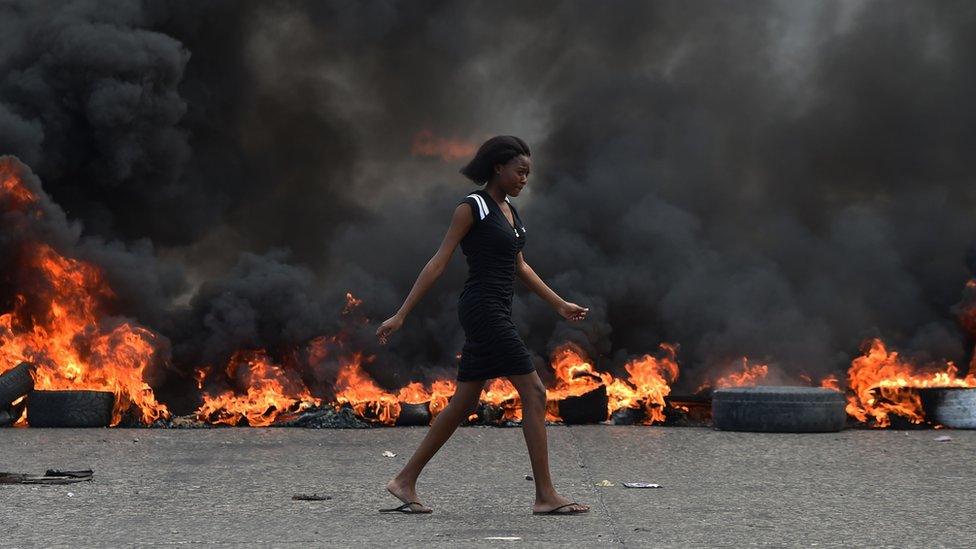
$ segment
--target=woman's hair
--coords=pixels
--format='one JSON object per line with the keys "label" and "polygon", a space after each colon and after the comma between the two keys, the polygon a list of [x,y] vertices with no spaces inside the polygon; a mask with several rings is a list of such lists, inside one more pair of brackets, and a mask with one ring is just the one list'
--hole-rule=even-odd
{"label": "woman's hair", "polygon": [[513,158],[520,155],[530,156],[529,146],[520,138],[508,135],[493,137],[484,142],[479,148],[473,159],[461,169],[460,173],[477,184],[485,184],[491,178],[493,167],[498,164],[506,164]]}

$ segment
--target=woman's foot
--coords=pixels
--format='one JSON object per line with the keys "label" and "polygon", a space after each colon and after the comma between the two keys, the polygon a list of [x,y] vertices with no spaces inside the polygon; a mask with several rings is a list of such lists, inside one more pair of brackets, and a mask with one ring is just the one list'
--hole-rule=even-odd
{"label": "woman's foot", "polygon": [[[575,503],[571,500],[557,494],[552,495],[554,496],[543,499],[537,499],[533,506],[533,512],[544,512],[551,511],[558,508],[557,513],[583,512],[588,512],[590,506],[583,504]],[[572,503],[572,505],[566,505]]]}
{"label": "woman's foot", "polygon": [[[414,484],[406,481],[395,478],[388,482],[386,489],[393,495],[402,501],[403,503],[418,502]],[[431,509],[419,503],[415,503],[409,508],[416,512],[427,512]]]}

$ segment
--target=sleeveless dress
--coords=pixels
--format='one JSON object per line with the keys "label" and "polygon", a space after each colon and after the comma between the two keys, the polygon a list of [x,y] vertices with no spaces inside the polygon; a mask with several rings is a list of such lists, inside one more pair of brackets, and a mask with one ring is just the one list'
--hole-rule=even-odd
{"label": "sleeveless dress", "polygon": [[475,222],[460,243],[469,268],[469,275],[458,298],[458,317],[466,336],[458,369],[457,381],[485,380],[497,377],[530,373],[535,370],[529,351],[519,335],[511,318],[514,279],[517,253],[525,246],[525,228],[515,207],[506,195],[516,225],[510,223],[495,200],[485,190],[476,190],[461,201],[470,205]]}

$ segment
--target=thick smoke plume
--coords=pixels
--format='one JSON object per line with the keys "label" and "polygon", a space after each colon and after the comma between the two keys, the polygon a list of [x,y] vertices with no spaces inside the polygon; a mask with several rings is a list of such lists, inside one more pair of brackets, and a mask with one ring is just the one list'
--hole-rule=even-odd
{"label": "thick smoke plume", "polygon": [[0,9],[0,148],[28,163],[78,232],[86,256],[103,266],[131,316],[170,338],[176,371],[223,361],[238,348],[286,349],[341,326],[339,314],[349,291],[373,323],[357,333],[363,348],[379,356],[367,368],[388,386],[425,376],[450,377],[463,339],[454,304],[465,274],[461,254],[385,349],[368,337],[377,324],[395,311],[442,236],[454,207],[470,190],[451,155],[411,155],[411,143],[420,132],[475,145],[492,134],[518,134],[533,147],[533,176],[518,204],[528,230],[525,257],[563,298],[591,307],[588,321],[570,325],[519,286],[515,319],[541,367],[553,346],[572,339],[609,370],[665,341],[680,344],[681,380],[693,388],[705,374],[748,356],[788,373],[817,376],[844,369],[864,338],[877,335],[920,358],[966,360],[968,344],[951,311],[969,275],[965,259],[976,232],[975,108],[976,9],[968,2],[754,2],[750,3],[458,2],[30,2],[6,2]]}

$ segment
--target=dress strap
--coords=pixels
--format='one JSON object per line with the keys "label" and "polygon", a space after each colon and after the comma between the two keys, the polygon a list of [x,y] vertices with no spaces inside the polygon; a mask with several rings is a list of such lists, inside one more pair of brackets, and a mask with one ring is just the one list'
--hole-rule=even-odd
{"label": "dress strap", "polygon": [[489,212],[488,207],[483,197],[476,193],[472,193],[468,195],[467,194],[467,198],[473,198],[478,206],[479,215],[479,219],[483,220],[487,216]]}

